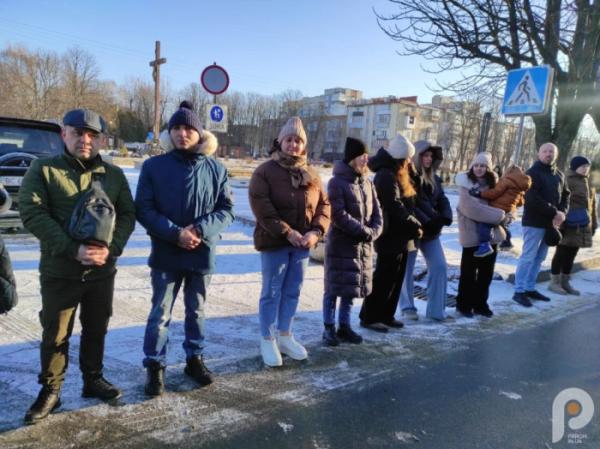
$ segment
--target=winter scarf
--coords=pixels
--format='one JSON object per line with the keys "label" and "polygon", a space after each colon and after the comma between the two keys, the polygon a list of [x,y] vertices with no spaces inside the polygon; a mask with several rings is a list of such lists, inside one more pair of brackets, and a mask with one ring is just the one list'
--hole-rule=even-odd
{"label": "winter scarf", "polygon": [[318,175],[312,168],[308,166],[306,156],[296,156],[290,155],[281,151],[274,151],[271,156],[274,161],[279,165],[284,168],[290,173],[292,185],[295,188],[310,186]]}

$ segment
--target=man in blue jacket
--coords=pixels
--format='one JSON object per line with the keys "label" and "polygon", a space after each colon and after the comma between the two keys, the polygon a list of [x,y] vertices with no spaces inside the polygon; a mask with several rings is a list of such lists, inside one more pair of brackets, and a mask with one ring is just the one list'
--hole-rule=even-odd
{"label": "man in blue jacket", "polygon": [[535,289],[535,285],[540,268],[548,252],[548,247],[544,239],[546,229],[553,227],[558,228],[565,219],[568,207],[570,193],[566,185],[564,175],[556,166],[556,160],[558,156],[558,148],[553,143],[545,143],[539,148],[538,159],[526,173],[532,178],[532,187],[526,192],[522,222],[523,236],[523,248],[515,274],[515,291],[513,300],[525,307],[532,307],[531,300],[551,301],[550,299]]}
{"label": "man in blue jacket", "polygon": [[203,362],[202,355],[204,344],[204,304],[211,275],[214,271],[216,244],[220,237],[220,232],[234,220],[233,207],[225,166],[209,156],[218,148],[215,137],[202,129],[200,122],[190,103],[184,101],[170,119],[168,125],[170,142],[175,149],[165,154],[151,158],[144,163],[140,174],[135,202],[137,219],[146,229],[151,238],[152,248],[148,263],[151,269],[152,294],[152,306],[147,323],[144,340],[144,365],[147,369],[148,375],[145,391],[149,396],[157,396],[163,393],[168,332],[174,300],[183,284],[185,311],[185,339],[183,345],[186,355],[186,366],[184,372],[202,386],[212,383],[212,375]]}

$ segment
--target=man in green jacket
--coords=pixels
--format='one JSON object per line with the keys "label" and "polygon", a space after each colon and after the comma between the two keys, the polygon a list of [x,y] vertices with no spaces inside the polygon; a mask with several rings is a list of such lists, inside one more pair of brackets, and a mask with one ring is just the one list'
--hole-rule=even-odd
{"label": "man in green jacket", "polygon": [[[60,390],[67,370],[69,341],[72,332],[76,310],[80,304],[81,334],[79,360],[83,378],[83,397],[94,397],[104,400],[117,399],[122,392],[105,379],[102,374],[105,337],[112,308],[116,259],[122,252],[135,224],[135,209],[128,183],[121,169],[102,161],[98,153],[104,142],[105,122],[100,115],[90,110],[74,109],[64,115],[62,135],[65,146],[64,153],[55,157],[35,160],[31,165],[20,188],[19,203],[20,214],[24,226],[40,240],[41,257],[39,266],[42,302],[40,317],[43,333],[40,347],[41,369],[39,380],[42,388],[36,400],[26,414],[25,421],[30,424],[42,420],[53,410],[60,406]],[[78,199],[91,186],[92,178],[99,180],[115,208],[116,222],[112,241],[109,247],[96,246],[75,241],[65,232],[65,226],[72,214]]]}

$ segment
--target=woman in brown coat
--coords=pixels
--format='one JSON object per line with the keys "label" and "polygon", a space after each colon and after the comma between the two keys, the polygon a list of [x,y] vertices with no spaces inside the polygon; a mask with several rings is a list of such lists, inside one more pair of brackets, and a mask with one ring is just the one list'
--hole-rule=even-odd
{"label": "woman in brown coat", "polygon": [[250,205],[256,218],[254,241],[256,249],[261,252],[262,287],[259,305],[259,317],[261,332],[261,353],[266,366],[282,366],[282,353],[296,360],[307,359],[306,349],[295,340],[291,332],[292,322],[296,312],[305,271],[308,264],[309,250],[328,229],[330,222],[330,205],[317,172],[307,164],[306,135],[300,118],[292,116],[281,130],[274,144],[271,159],[258,167],[253,173],[249,188]]}
{"label": "woman in brown coat", "polygon": [[580,293],[570,285],[570,275],[575,257],[580,248],[592,247],[592,239],[597,227],[596,198],[596,193],[589,183],[589,173],[591,165],[590,161],[582,156],[576,156],[571,160],[569,169],[566,173],[568,188],[571,192],[567,216],[561,227],[562,238],[555,252],[551,266],[551,282],[549,286],[549,290],[559,294],[565,294],[579,295]]}

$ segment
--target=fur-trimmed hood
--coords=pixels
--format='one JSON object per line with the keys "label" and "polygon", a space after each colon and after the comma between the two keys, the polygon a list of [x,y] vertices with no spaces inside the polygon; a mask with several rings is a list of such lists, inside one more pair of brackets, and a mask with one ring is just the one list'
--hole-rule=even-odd
{"label": "fur-trimmed hood", "polygon": [[415,150],[416,152],[412,159],[414,165],[418,172],[422,172],[421,155],[427,151],[431,151],[433,158],[432,169],[435,174],[444,160],[442,147],[435,145],[428,141],[424,140],[421,140],[414,143]]}
{"label": "fur-trimmed hood", "polygon": [[457,186],[469,189],[476,186],[476,185],[468,176],[468,172],[459,172],[455,177],[455,183]]}
{"label": "fur-trimmed hood", "polygon": [[[215,135],[210,132],[206,130],[202,130],[202,132],[200,135],[200,143],[199,148],[197,152],[206,156],[210,156],[215,153],[218,147],[218,141]],[[159,139],[159,143],[161,148],[166,151],[170,151],[174,149],[173,143],[167,130],[163,130],[160,134]]]}

